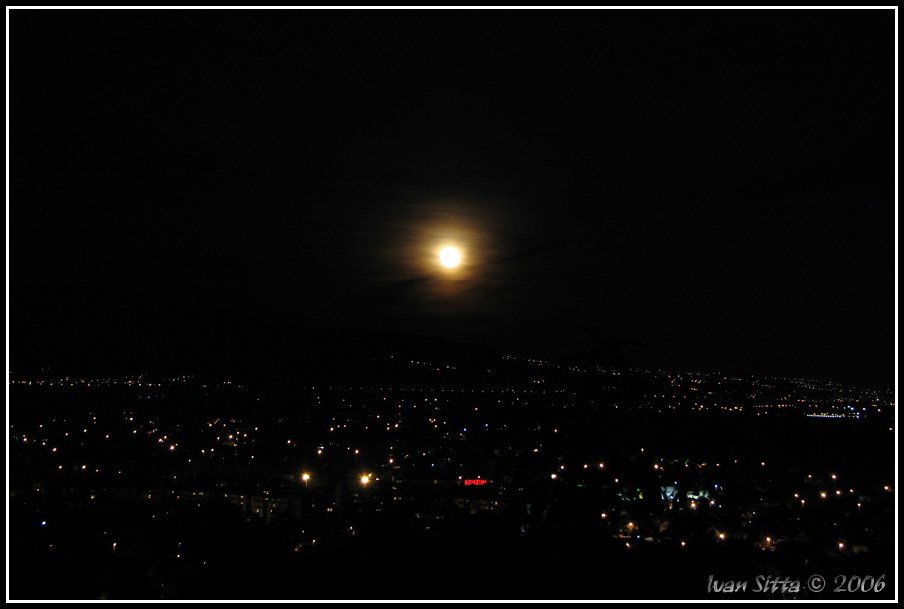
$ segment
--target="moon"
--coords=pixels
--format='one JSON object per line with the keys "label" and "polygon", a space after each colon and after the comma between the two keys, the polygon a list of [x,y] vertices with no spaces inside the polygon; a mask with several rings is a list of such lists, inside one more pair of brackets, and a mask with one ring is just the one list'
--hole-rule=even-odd
{"label": "moon", "polygon": [[447,247],[440,252],[440,261],[446,268],[453,268],[459,265],[461,260],[461,254],[455,247]]}

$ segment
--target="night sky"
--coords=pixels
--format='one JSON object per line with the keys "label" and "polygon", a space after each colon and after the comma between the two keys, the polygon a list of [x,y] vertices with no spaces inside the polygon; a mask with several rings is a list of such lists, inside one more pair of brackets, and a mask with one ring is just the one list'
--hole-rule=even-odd
{"label": "night sky", "polygon": [[[393,330],[548,358],[595,347],[587,327],[606,341],[629,341],[628,364],[677,370],[727,371],[827,379],[884,387],[894,383],[895,257],[894,11],[362,11],[132,11],[15,11],[10,20],[9,366],[33,365],[65,355],[82,361],[114,344],[125,353],[191,325],[357,328]],[[461,248],[464,264],[450,273],[438,264],[437,252],[447,244]]]}

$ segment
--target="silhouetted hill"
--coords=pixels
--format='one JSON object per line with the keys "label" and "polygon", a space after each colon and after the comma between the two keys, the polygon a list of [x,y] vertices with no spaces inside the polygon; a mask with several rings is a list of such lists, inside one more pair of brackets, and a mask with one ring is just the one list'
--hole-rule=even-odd
{"label": "silhouetted hill", "polygon": [[499,353],[484,347],[457,343],[440,338],[355,327],[311,327],[276,323],[223,308],[178,307],[160,301],[130,297],[110,292],[101,293],[82,288],[68,290],[64,299],[45,290],[32,286],[12,298],[10,316],[10,367],[18,374],[46,367],[69,374],[118,374],[139,371],[169,373],[186,372],[251,377],[274,374],[295,376],[359,366],[378,358],[401,354],[417,358],[475,362],[497,360]]}

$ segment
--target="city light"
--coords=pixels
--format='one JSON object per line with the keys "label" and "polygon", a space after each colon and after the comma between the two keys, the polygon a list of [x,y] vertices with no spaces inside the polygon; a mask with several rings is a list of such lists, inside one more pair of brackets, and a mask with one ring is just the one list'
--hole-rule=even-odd
{"label": "city light", "polygon": [[[608,447],[546,443],[555,428],[549,422],[573,413],[557,409],[560,398],[572,409],[580,394],[557,396],[542,403],[541,392],[510,385],[463,388],[444,381],[434,385],[419,382],[386,388],[358,387],[322,389],[313,396],[300,389],[300,402],[318,405],[311,423],[288,417],[284,411],[248,410],[236,415],[208,414],[198,430],[169,410],[151,411],[129,423],[125,412],[108,425],[103,416],[88,424],[93,436],[76,435],[86,424],[73,413],[51,425],[10,428],[14,446],[55,478],[37,476],[19,491],[16,500],[38,501],[67,489],[66,499],[97,510],[138,498],[146,503],[149,522],[162,523],[168,507],[182,504],[201,513],[223,501],[237,508],[248,522],[304,527],[288,550],[305,554],[313,548],[312,532],[337,553],[368,534],[348,524],[359,520],[381,526],[388,516],[433,538],[453,534],[447,524],[476,517],[508,523],[523,539],[542,538],[576,514],[582,519],[603,505],[594,533],[616,547],[638,545],[641,557],[695,541],[694,559],[709,560],[719,548],[755,549],[760,556],[798,546],[797,534],[828,518],[835,523],[831,533],[804,543],[846,562],[877,544],[872,535],[861,539],[860,530],[882,531],[884,515],[894,500],[891,486],[873,483],[873,476],[889,476],[886,471],[861,475],[855,467],[842,469],[849,494],[861,493],[853,519],[839,483],[841,474],[817,470],[807,475],[805,461],[762,455],[770,462],[733,458],[763,448],[759,436],[748,446],[728,446],[718,453],[726,469],[703,453],[696,460],[658,443],[650,459],[636,454],[636,444]],[[504,429],[505,415],[521,413],[529,399],[547,414],[521,437]],[[100,534],[107,560],[131,560],[133,542],[119,552],[120,527]],[[193,542],[183,560],[180,546],[164,553],[194,569],[209,555]],[[55,531],[71,525],[56,518],[53,527],[25,523],[46,551]],[[149,462],[150,475],[135,471],[134,455],[173,453],[170,457]],[[473,411],[485,405],[498,408],[499,417],[488,424]],[[444,363],[411,361],[427,374],[449,369]],[[744,491],[744,485],[753,485],[744,503],[731,500],[733,490]],[[310,489],[310,466],[318,471],[318,484]],[[806,510],[804,496],[823,498]],[[476,445],[458,433],[480,434]],[[53,514],[36,508],[31,517]],[[135,447],[117,448],[120,438]],[[682,475],[664,477],[665,468]],[[542,485],[544,474],[556,485]],[[87,450],[93,440],[99,452]],[[138,432],[129,439],[127,426]],[[838,502],[826,501],[833,492]]]}

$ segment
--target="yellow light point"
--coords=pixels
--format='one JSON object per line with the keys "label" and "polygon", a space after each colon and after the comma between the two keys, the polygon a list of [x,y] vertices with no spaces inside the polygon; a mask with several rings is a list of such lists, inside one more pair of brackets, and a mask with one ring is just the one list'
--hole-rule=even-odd
{"label": "yellow light point", "polygon": [[440,261],[446,268],[453,268],[459,265],[461,261],[461,253],[455,247],[447,247],[440,252]]}
{"label": "yellow light point", "polygon": [[362,485],[365,485],[369,483],[369,477],[366,475],[362,476],[361,475],[360,481]]}
{"label": "yellow light point", "polygon": [[302,479],[305,483],[306,482],[310,479],[310,475],[306,473],[302,474]]}

